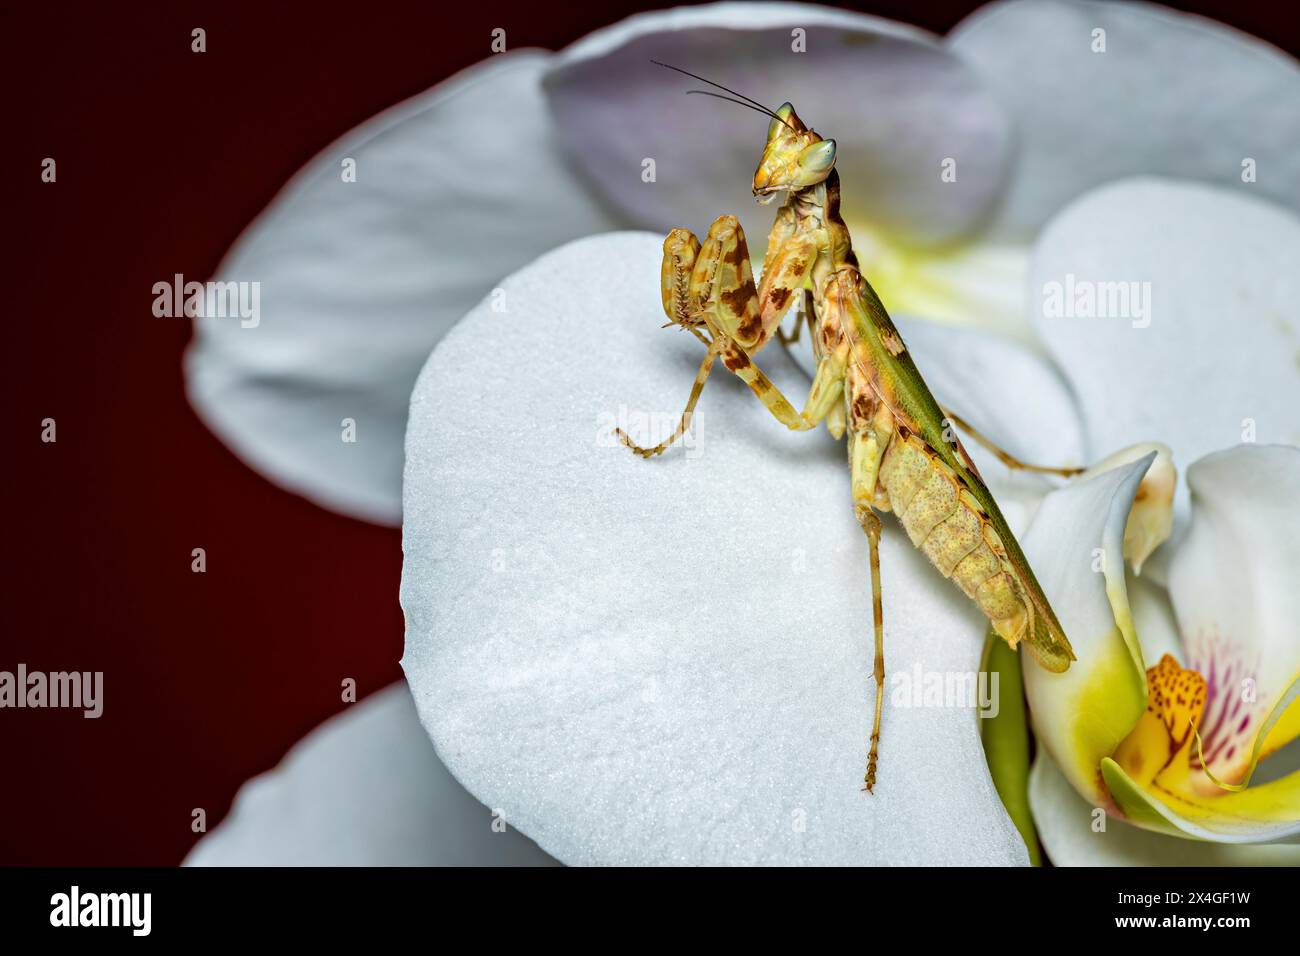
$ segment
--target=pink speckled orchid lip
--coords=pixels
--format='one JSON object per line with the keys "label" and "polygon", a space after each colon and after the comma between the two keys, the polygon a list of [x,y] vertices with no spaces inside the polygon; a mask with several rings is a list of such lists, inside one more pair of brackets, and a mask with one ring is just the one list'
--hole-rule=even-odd
{"label": "pink speckled orchid lip", "polygon": [[1219,779],[1238,782],[1241,768],[1234,759],[1247,753],[1269,709],[1269,702],[1245,691],[1261,672],[1259,650],[1244,648],[1240,643],[1231,643],[1214,635],[1198,635],[1187,639],[1188,668],[1204,676],[1207,684],[1207,700],[1200,724],[1204,761],[1201,754],[1192,754],[1191,765],[1194,770],[1207,769]]}

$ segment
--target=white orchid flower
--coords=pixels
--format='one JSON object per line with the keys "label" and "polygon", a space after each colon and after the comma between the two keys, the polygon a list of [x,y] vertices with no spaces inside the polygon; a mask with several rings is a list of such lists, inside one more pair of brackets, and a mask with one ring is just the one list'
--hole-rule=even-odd
{"label": "white orchid flower", "polygon": [[[1102,811],[1154,832],[1224,844],[1276,843],[1300,833],[1300,771],[1265,783],[1250,783],[1260,760],[1282,750],[1300,731],[1300,641],[1295,624],[1300,605],[1294,586],[1300,551],[1293,501],[1300,488],[1300,449],[1280,445],[1243,445],[1202,458],[1188,470],[1193,506],[1192,524],[1169,563],[1169,590],[1127,577],[1119,554],[1126,519],[1148,460],[1144,459],[1052,493],[1045,499],[1024,540],[1026,551],[1077,651],[1079,663],[1060,676],[1025,667],[1024,676],[1036,737],[1045,750],[1034,770],[1029,799],[1049,853],[1056,862],[1090,861],[1087,839],[1122,847],[1129,834],[1113,839],[1100,819]],[[1236,850],[1239,862],[1281,857],[1300,862],[1300,847]],[[1062,774],[1084,800],[1064,798],[1054,778]],[[1226,850],[1203,851],[1203,862],[1231,860]]]}
{"label": "white orchid flower", "polygon": [[[1300,226],[1285,208],[1300,201],[1300,119],[1280,107],[1300,93],[1296,64],[1265,45],[1208,22],[1145,5],[1006,2],[982,9],[945,39],[868,17],[794,4],[728,4],[634,17],[557,54],[502,54],[372,121],[313,160],[231,251],[219,277],[261,281],[263,319],[256,329],[204,318],[188,361],[191,400],[212,427],[268,477],[333,509],[404,527],[408,681],[439,756],[475,797],[563,862],[1026,862],[1026,846],[997,799],[969,709],[887,706],[880,792],[868,801],[855,789],[870,698],[865,542],[851,519],[840,453],[826,439],[778,433],[745,394],[711,384],[697,449],[651,466],[597,440],[609,414],[678,410],[692,343],[658,330],[658,237],[640,233],[564,242],[622,226],[702,228],[716,213],[738,213],[759,256],[767,220],[748,192],[762,122],[743,110],[683,96],[682,78],[652,66],[651,57],[695,69],[759,99],[789,100],[838,142],[846,211],[868,275],[894,312],[974,324],[976,315],[1037,346],[900,318],[900,328],[936,396],[1014,452],[1043,462],[1083,464],[1140,440],[1165,440],[1180,463],[1238,443],[1249,418],[1252,441],[1298,443],[1294,258]],[[893,674],[977,672],[982,619],[898,534],[883,540],[888,661]],[[1146,316],[1073,318],[1044,311],[1043,289],[1067,280],[1150,282]],[[1008,472],[978,449],[972,452],[1017,532],[1039,509],[1047,482]],[[1180,565],[1160,558],[1195,545],[1202,491],[1192,520],[1181,488],[1176,540],[1152,556],[1150,575],[1175,589]],[[1087,796],[1077,752],[1051,738],[1050,705],[1030,679],[1040,739]],[[243,802],[220,832],[231,847],[286,812]],[[1104,475],[1048,497],[1033,529],[1086,489],[1115,480]],[[799,373],[771,349],[768,372],[797,381]],[[1040,760],[1031,794],[1040,815],[1048,770]],[[1079,651],[1113,631],[1079,634],[1061,617]],[[344,157],[356,159],[357,182],[340,180]],[[341,420],[354,421],[357,442],[339,441]],[[1243,157],[1260,170],[1257,182],[1243,182]],[[1117,799],[1104,807],[1146,823]],[[1091,673],[1084,656],[1066,675]]]}

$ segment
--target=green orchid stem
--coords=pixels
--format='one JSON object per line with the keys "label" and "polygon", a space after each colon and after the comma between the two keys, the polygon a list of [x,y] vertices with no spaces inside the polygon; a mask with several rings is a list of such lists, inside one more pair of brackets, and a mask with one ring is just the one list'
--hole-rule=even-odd
{"label": "green orchid stem", "polygon": [[1030,764],[1030,738],[1019,656],[990,628],[984,647],[981,669],[990,674],[998,674],[998,706],[996,716],[980,718],[980,732],[990,773],[1002,803],[1022,836],[1032,865],[1042,866],[1042,853],[1033,821],[1028,796],[1028,783]]}

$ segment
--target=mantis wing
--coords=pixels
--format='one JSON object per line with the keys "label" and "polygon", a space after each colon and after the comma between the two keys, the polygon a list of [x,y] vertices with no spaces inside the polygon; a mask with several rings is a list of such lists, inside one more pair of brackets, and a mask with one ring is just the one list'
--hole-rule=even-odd
{"label": "mantis wing", "polygon": [[875,382],[877,393],[893,414],[896,425],[919,437],[963,485],[979,505],[1002,544],[1007,562],[1029,613],[1024,637],[1035,660],[1048,671],[1064,672],[1075,658],[1068,640],[1017,541],[986,484],[926,385],[890,317],[865,278],[858,275],[859,287],[843,326],[850,339],[854,363]]}

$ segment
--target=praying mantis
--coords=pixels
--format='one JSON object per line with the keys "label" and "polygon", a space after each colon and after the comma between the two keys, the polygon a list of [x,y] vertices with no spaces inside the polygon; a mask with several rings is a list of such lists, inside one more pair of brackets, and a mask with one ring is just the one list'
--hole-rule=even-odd
{"label": "praying mantis", "polygon": [[[670,324],[688,330],[707,347],[676,431],[657,446],[639,447],[623,429],[614,430],[620,442],[646,459],[659,455],[685,433],[712,368],[717,361],[743,381],[777,420],[795,432],[824,425],[837,440],[846,436],[854,516],[867,537],[873,602],[875,707],[863,789],[873,793],[877,778],[885,671],[878,512],[895,512],[911,541],[945,577],[951,577],[1013,649],[1023,640],[1038,664],[1053,672],[1064,672],[1075,658],[1069,641],[983,478],[950,425],[956,424],[1010,467],[1069,476],[1083,470],[1029,465],[1001,449],[935,401],[882,303],[861,272],[840,210],[840,182],[835,166],[837,144],[804,125],[789,102],[775,110],[684,69],[653,61],[732,95],[692,89],[769,115],[767,138],[751,187],[757,201],[765,205],[784,192],[770,236],[760,284],[756,288],[744,233],[734,215],[716,218],[702,244],[688,229],[673,229],[664,241],[661,274],[662,302]],[[803,410],[797,410],[758,367],[753,358],[774,336],[786,340],[780,324],[792,306],[798,306],[812,336],[816,370]]]}

